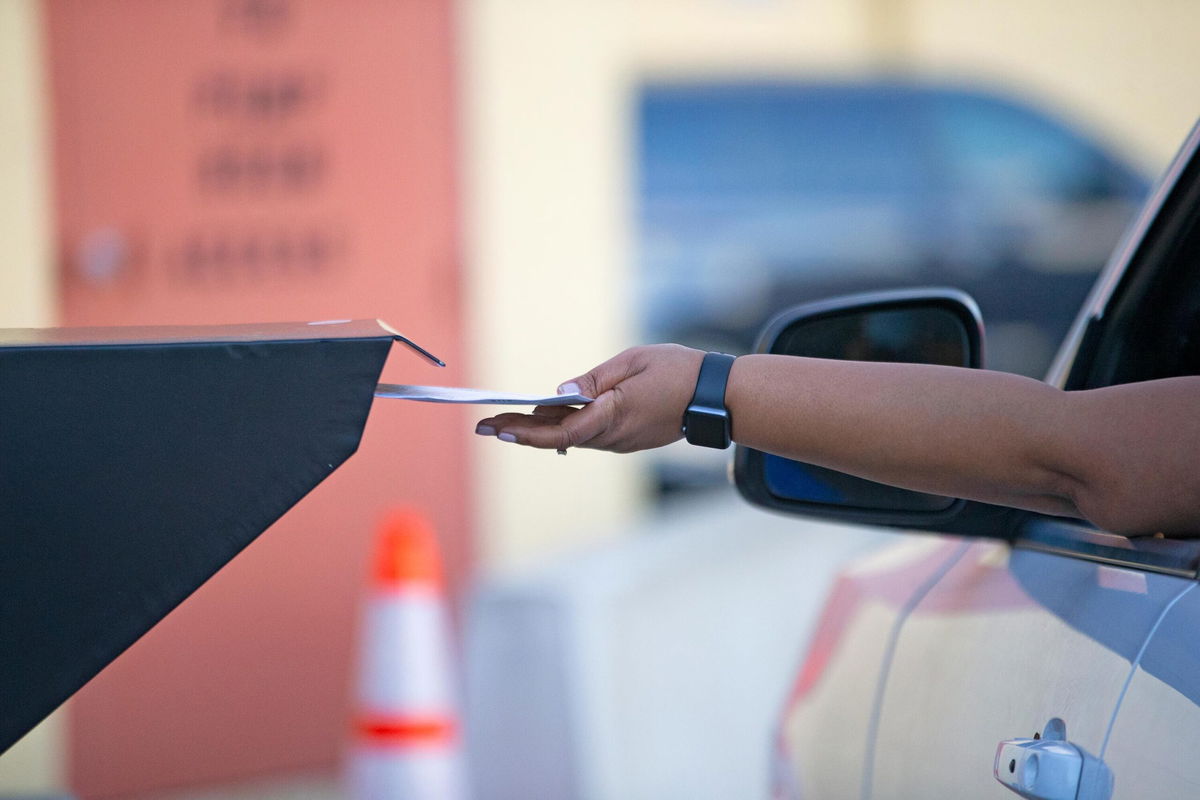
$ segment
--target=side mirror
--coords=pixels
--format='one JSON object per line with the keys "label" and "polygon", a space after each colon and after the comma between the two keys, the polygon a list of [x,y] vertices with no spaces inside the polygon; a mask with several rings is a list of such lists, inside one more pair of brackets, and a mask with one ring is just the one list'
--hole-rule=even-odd
{"label": "side mirror", "polygon": [[[935,364],[976,368],[982,367],[983,328],[979,308],[969,295],[953,289],[916,289],[852,295],[799,306],[781,314],[764,327],[755,352],[818,358]],[[966,501],[892,487],[828,469],[738,446],[735,451],[734,476],[739,492],[751,503],[771,509],[851,522],[920,527],[943,522],[956,514]]]}

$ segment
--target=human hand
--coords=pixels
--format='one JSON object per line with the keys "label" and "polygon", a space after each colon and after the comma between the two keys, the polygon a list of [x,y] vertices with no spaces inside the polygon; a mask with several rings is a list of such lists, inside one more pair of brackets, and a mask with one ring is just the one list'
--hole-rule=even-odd
{"label": "human hand", "polygon": [[682,438],[682,419],[693,392],[704,352],[672,343],[631,348],[578,377],[563,383],[558,389],[559,394],[581,393],[595,400],[583,408],[538,406],[530,414],[506,413],[480,420],[476,428],[477,435],[494,435],[501,440],[540,448],[564,450],[569,447],[583,447],[625,453],[662,446]]}

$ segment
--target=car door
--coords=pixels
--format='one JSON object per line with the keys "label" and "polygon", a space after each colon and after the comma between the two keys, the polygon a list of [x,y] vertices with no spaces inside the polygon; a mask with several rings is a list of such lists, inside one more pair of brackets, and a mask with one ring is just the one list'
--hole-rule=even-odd
{"label": "car door", "polygon": [[993,777],[994,756],[1000,741],[1040,736],[1053,719],[1064,723],[1067,740],[1102,760],[1106,755],[1109,726],[1138,657],[1165,612],[1192,586],[1189,580],[984,541],[969,544],[961,556],[904,620],[882,695],[872,756],[865,765],[863,796],[874,798],[946,797],[1007,797],[1010,791]]}
{"label": "car door", "polygon": [[1113,798],[1172,797],[1200,797],[1200,768],[1195,757],[1200,750],[1200,649],[1196,641],[1200,625],[1200,592],[1194,591],[1195,581],[1189,581],[1184,593],[1162,618],[1131,674],[1122,703],[1111,723],[1106,760],[1111,771],[1118,776]]}
{"label": "car door", "polygon": [[[1200,788],[1200,761],[1193,756],[1200,741],[1200,594],[1194,592],[1200,541],[1120,537],[1078,522],[1018,511],[1008,521],[1012,542],[971,541],[902,619],[889,660],[885,657],[863,768],[860,797],[1011,797],[1010,790],[995,778],[1015,781],[1017,762],[997,762],[999,743],[1052,731],[1105,764],[1112,776],[1111,797],[1154,798],[1196,796]],[[1200,372],[1200,165],[1197,129],[1099,282],[1047,380],[1073,390]],[[1087,797],[1110,797],[1103,785]]]}

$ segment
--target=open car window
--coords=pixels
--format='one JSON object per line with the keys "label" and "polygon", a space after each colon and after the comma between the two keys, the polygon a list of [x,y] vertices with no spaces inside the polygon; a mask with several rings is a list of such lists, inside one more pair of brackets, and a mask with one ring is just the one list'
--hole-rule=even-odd
{"label": "open car window", "polygon": [[1082,389],[1186,375],[1200,374],[1200,155],[1194,147],[1198,136],[1192,135],[1190,157],[1136,246],[1128,252],[1128,262],[1108,297],[1091,311],[1084,337],[1066,383],[1067,389]]}
{"label": "open car window", "polygon": [[[1200,131],[1198,125],[1127,240],[1106,271],[1064,349],[1074,353],[1073,363],[1065,363],[1052,370],[1048,380],[1072,391],[1140,381],[1200,374]],[[1167,539],[1157,536],[1131,538],[1102,532],[1084,523],[1032,516],[1017,525],[1015,546],[1055,552],[1107,563],[1194,578],[1200,561],[1200,529],[1192,539]]]}

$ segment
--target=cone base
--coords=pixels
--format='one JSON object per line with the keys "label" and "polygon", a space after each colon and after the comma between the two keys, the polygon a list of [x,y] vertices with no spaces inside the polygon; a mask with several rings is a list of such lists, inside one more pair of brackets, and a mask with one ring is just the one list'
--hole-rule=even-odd
{"label": "cone base", "polygon": [[356,800],[468,800],[463,767],[458,749],[443,745],[373,746],[365,745],[351,756],[346,777],[348,796]]}

